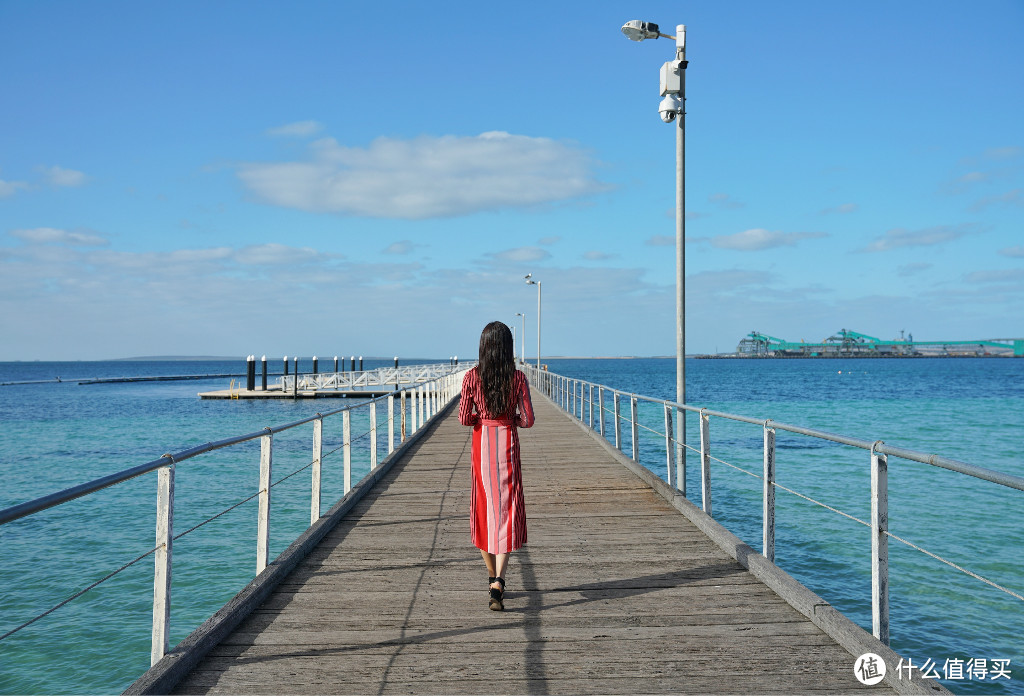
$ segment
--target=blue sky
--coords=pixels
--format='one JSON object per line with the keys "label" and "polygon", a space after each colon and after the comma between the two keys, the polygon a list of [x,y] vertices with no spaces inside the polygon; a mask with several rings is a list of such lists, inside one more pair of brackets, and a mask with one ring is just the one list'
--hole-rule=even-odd
{"label": "blue sky", "polygon": [[543,283],[544,355],[674,355],[675,127],[658,119],[658,68],[675,54],[671,40],[631,42],[618,29],[630,18],[687,27],[687,351],[729,351],[751,329],[792,340],[818,341],[843,327],[890,339],[906,328],[918,340],[1024,337],[1024,4],[1018,0],[729,3],[611,2],[509,3],[329,2],[263,3],[0,2],[0,359],[99,359],[138,355],[474,355],[481,326],[495,318],[521,327],[516,312],[526,312],[527,354],[535,351],[536,290],[522,280],[530,272]]}

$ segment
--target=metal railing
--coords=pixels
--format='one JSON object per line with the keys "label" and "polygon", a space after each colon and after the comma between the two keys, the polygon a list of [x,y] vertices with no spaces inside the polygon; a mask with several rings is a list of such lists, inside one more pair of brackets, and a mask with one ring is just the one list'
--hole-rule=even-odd
{"label": "metal railing", "polygon": [[[712,485],[710,464],[713,459],[728,466],[734,465],[711,456],[711,417],[760,426],[763,432],[763,463],[761,476],[737,467],[732,467],[762,480],[762,553],[767,560],[775,562],[775,493],[778,488],[871,528],[871,598],[873,635],[888,646],[890,634],[888,539],[893,539],[1022,601],[1024,596],[960,566],[890,532],[888,510],[888,457],[895,457],[939,467],[1024,492],[1024,478],[988,469],[950,458],[886,444],[882,440],[872,441],[779,422],[771,419],[759,419],[638,395],[583,380],[571,378],[524,365],[530,382],[575,419],[613,444],[621,452],[623,448],[622,423],[628,424],[631,432],[631,459],[640,464],[639,433],[641,428],[664,438],[666,481],[686,497],[686,448],[699,454],[701,509],[708,515],[712,515]],[[776,480],[775,451],[776,430],[788,432],[865,450],[870,458],[871,485],[869,522],[862,520],[781,485]],[[696,449],[673,437],[674,424],[679,427],[686,411],[698,414],[700,429],[700,447]],[[665,421],[660,428],[641,424],[639,416],[639,401],[662,406]],[[605,415],[613,417],[612,432],[606,434]],[[623,415],[622,400],[628,400],[629,415]],[[610,411],[604,406],[609,395],[611,403]],[[595,429],[595,408],[597,412],[597,425]]]}
{"label": "metal railing", "polygon": [[[0,636],[0,641],[27,627],[150,555],[155,557],[151,661],[154,665],[168,652],[173,545],[175,540],[249,501],[258,497],[256,565],[256,576],[264,571],[270,561],[270,529],[271,491],[273,487],[307,468],[312,468],[310,503],[310,527],[321,517],[321,477],[323,459],[323,425],[325,418],[342,418],[342,442],[345,496],[352,488],[352,446],[355,439],[369,434],[369,477],[378,466],[378,404],[387,404],[387,447],[389,456],[396,451],[396,436],[400,446],[460,394],[462,373],[444,369],[444,375],[368,401],[254,432],[200,445],[45,496],[0,511],[0,526],[155,471],[157,475],[156,536],[155,547],[62,602]],[[197,456],[259,439],[260,443],[258,491],[253,495],[180,534],[174,536],[175,486],[175,469],[178,464]],[[307,424],[313,425],[311,463],[271,484],[274,435]],[[369,410],[369,432],[354,437],[351,432],[351,412],[360,409]],[[398,417],[394,411],[398,400]]]}
{"label": "metal railing", "polygon": [[396,367],[384,367],[363,371],[316,373],[305,373],[297,376],[298,381],[296,386],[296,375],[286,375],[281,377],[278,383],[279,389],[287,393],[296,389],[304,391],[315,390],[354,390],[372,387],[387,387],[392,386],[397,390],[401,384],[416,384],[437,379],[466,369],[465,365],[461,366],[446,364],[425,364]]}

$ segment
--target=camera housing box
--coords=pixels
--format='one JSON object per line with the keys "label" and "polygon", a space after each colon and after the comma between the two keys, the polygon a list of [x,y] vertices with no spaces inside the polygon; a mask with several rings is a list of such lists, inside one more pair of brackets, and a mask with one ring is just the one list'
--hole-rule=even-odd
{"label": "camera housing box", "polygon": [[663,64],[660,73],[660,95],[665,96],[669,94],[679,94],[682,90],[682,79],[681,72],[678,61],[670,61]]}

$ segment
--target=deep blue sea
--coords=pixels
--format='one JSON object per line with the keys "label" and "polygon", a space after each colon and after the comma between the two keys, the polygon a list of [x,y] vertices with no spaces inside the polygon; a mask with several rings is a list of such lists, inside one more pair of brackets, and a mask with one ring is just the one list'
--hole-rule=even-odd
{"label": "deep blue sea", "polygon": [[[1024,477],[1024,359],[687,360],[687,397],[690,404],[761,419],[774,420],[943,455]],[[227,388],[230,379],[80,385],[66,380],[99,377],[243,373],[244,361],[0,363],[0,383],[40,380],[44,383],[0,386],[0,509],[197,445],[293,421],[352,403],[345,400],[289,401],[202,401],[196,392]],[[153,548],[156,476],[149,474],[0,528],[0,636]],[[150,556],[0,643],[0,694],[119,693],[149,666],[153,562]],[[946,660],[1010,660],[1012,680],[977,677],[943,682],[956,693],[1024,693],[1024,603],[892,539],[889,546],[892,647],[919,666],[930,660],[941,673]],[[941,469],[889,457],[890,532],[1020,594],[1024,594],[1024,493]],[[867,527],[780,490],[777,499],[776,563],[870,631],[870,532]],[[181,640],[253,578],[255,567],[256,501],[250,501],[175,541],[171,644]],[[868,452],[778,431],[777,482],[862,520],[870,519],[870,481]],[[256,493],[260,445],[252,443],[217,451],[180,464],[176,473],[175,533],[188,530]],[[551,371],[643,395],[668,399],[675,396],[675,359],[548,359]],[[716,461],[711,466],[714,518],[760,551],[761,481]],[[307,470],[276,486],[273,495],[271,555],[279,554],[309,523]],[[761,427],[711,419],[712,456],[754,474],[761,472]],[[309,465],[311,432],[306,426],[274,436],[274,480]],[[324,511],[341,495],[340,420],[325,424]],[[641,458],[651,470],[665,477],[663,440],[654,432],[640,431]],[[699,505],[698,457],[688,459],[688,496]],[[355,445],[353,481],[367,471],[365,437]],[[660,431],[660,408],[641,405],[641,421]],[[689,416],[686,439],[696,448],[700,440],[696,416]],[[366,431],[365,415],[355,415],[352,434]],[[392,361],[365,361],[367,370]],[[526,451],[523,476],[530,476]]]}

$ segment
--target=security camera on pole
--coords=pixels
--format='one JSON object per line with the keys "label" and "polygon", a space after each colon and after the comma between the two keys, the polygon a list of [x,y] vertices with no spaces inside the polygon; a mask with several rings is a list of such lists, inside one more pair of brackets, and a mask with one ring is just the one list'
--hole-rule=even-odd
{"label": "security camera on pole", "polygon": [[[676,300],[677,318],[677,403],[686,404],[685,383],[685,72],[688,64],[685,53],[686,25],[677,25],[675,36],[660,33],[658,24],[633,20],[622,26],[623,35],[634,41],[662,38],[674,39],[676,46],[676,59],[663,64],[660,74],[660,93],[663,98],[659,106],[659,114],[666,124],[678,120],[677,143],[676,269],[677,296]],[[677,485],[685,493],[685,453],[686,429],[682,411],[677,411],[678,429],[677,467],[681,475]]]}

